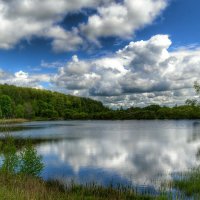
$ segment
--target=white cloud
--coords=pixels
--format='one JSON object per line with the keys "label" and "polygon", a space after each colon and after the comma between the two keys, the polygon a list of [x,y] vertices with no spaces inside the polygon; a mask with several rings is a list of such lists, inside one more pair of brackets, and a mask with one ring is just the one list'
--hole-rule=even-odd
{"label": "white cloud", "polygon": [[19,71],[13,74],[11,73],[6,72],[2,70],[0,70],[0,84],[7,84],[20,86],[25,87],[42,88],[43,88],[42,83],[44,82],[49,83],[50,81],[50,75],[46,74],[30,74],[26,72],[22,71]]}
{"label": "white cloud", "polygon": [[21,71],[15,73],[15,78],[21,80],[29,78],[28,77],[28,73]]}
{"label": "white cloud", "polygon": [[167,0],[124,0],[124,3],[113,3],[106,6],[100,7],[97,9],[98,13],[93,15],[89,17],[87,24],[82,24],[81,29],[90,40],[97,42],[97,37],[115,36],[126,37],[132,36],[135,31],[147,25],[152,23],[155,19],[167,5]]}
{"label": "white cloud", "polygon": [[43,60],[42,59],[40,66],[36,68],[39,70],[41,70],[41,68],[51,68],[49,69],[53,68],[57,68],[62,66],[64,64],[61,62],[56,61],[54,62],[47,62]]}
{"label": "white cloud", "polygon": [[[142,41],[132,42],[128,45],[111,56],[88,60],[81,60],[76,56],[73,57],[72,61],[61,67],[59,71],[52,80],[56,85],[72,92],[76,89],[76,94],[87,96],[92,96],[101,100],[108,105],[120,105],[129,106],[132,104],[143,106],[152,103],[158,103],[167,105],[171,105],[177,103],[182,103],[193,94],[192,89],[194,81],[199,79],[198,75],[200,72],[200,50],[180,50],[172,52],[168,50],[172,42],[167,35],[156,35],[146,41]],[[177,91],[181,91],[182,95],[177,95]]]}
{"label": "white cloud", "polygon": [[[132,34],[136,30],[152,22],[155,18],[166,6],[166,0],[124,0],[124,2],[120,4],[115,3],[115,0],[61,0],[57,1],[51,0],[5,0],[0,0],[0,49],[8,49],[12,48],[22,40],[29,40],[33,37],[39,37],[50,38],[52,41],[52,47],[55,52],[68,51],[72,51],[76,50],[83,44],[83,40],[80,35],[94,40],[101,36],[111,36],[115,35],[124,37]],[[65,30],[61,25],[61,23],[64,19],[66,15],[72,12],[79,11],[84,8],[91,8],[96,9],[98,14],[89,16],[88,23],[79,27],[78,25],[70,30]],[[80,27],[83,30],[79,30]]]}
{"label": "white cloud", "polygon": [[156,35],[145,41],[130,42],[129,44],[112,55],[99,58],[85,60],[81,59],[76,55],[72,56],[72,60],[63,65],[59,62],[49,63],[42,62],[42,67],[56,67],[59,71],[55,74],[34,74],[20,71],[13,74],[0,70],[0,83],[5,83],[23,86],[37,87],[41,87],[43,82],[48,83],[52,85],[52,89],[75,95],[90,97],[103,101],[105,105],[116,107],[122,106],[127,107],[135,105],[140,106],[148,105],[153,103],[167,105],[182,104],[188,98],[195,96],[193,88],[193,82],[199,79],[200,69],[200,49],[181,49],[170,52],[169,48],[172,42],[167,35]]}
{"label": "white cloud", "polygon": [[59,52],[72,51],[76,50],[83,44],[83,40],[82,39],[78,34],[78,33],[77,29],[73,29],[72,31],[67,31],[62,28],[58,26],[55,26],[51,28],[44,33],[44,37],[47,37],[54,38],[53,42],[52,43],[52,47],[55,52]]}
{"label": "white cloud", "polygon": [[64,18],[69,12],[78,11],[85,7],[89,8],[96,7],[101,3],[109,2],[111,1],[97,0],[61,0],[57,1],[51,0],[42,0],[44,1],[36,0],[0,0],[0,49],[8,49],[12,48],[22,40],[32,38],[33,36],[42,37],[52,38],[53,40],[52,46],[55,51],[69,51],[74,50],[82,43],[82,39],[78,35],[76,31],[65,31],[62,27],[58,25]]}
{"label": "white cloud", "polygon": [[[107,105],[118,106],[123,105],[128,106],[133,104],[142,105],[153,103],[159,103],[170,105],[176,102],[180,103],[190,96],[194,95],[192,88],[194,81],[198,79],[200,60],[200,51],[195,44],[182,48],[178,48],[170,53],[169,48],[172,42],[167,35],[156,35],[146,41],[142,41],[132,42],[112,55],[94,59],[83,60],[74,55],[72,60],[64,65],[59,62],[50,63],[42,62],[40,67],[58,68],[58,73],[53,76],[48,74],[32,74],[22,71],[17,72],[14,74],[0,70],[0,83],[5,83],[14,84],[22,86],[41,87],[41,82],[50,82],[59,88],[59,89],[72,94],[88,96],[102,100]],[[117,3],[115,0],[61,0],[57,1],[51,0],[0,0],[0,49],[9,49],[14,47],[22,40],[30,40],[34,37],[39,37],[51,39],[52,48],[55,52],[72,51],[76,50],[85,43],[85,38],[97,43],[100,37],[115,36],[124,37],[132,37],[135,32],[145,26],[154,22],[155,20],[167,6],[169,0],[125,0]],[[66,15],[73,12],[78,12],[85,8],[92,8],[98,12],[89,16],[87,22],[67,30],[61,25]]]}

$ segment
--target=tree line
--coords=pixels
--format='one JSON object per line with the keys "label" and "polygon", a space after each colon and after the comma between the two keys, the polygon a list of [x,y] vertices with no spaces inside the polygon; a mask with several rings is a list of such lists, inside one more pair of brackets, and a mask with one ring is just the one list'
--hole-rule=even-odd
{"label": "tree line", "polygon": [[3,84],[5,85],[0,85],[0,118],[21,118],[32,119],[37,118],[60,119],[58,118],[67,119],[83,119],[95,113],[110,110],[104,106],[101,102],[97,101],[87,98],[78,97],[59,93],[46,90],[42,90],[30,88],[19,87],[11,85]]}
{"label": "tree line", "polygon": [[[42,90],[30,88],[19,87],[5,84],[0,86],[0,118],[16,118],[35,119],[39,118],[44,119],[109,119],[117,119],[121,120],[128,119],[171,119],[200,119],[200,105],[197,100],[187,100],[185,105],[170,107],[163,106],[157,105],[150,105],[143,108],[139,107],[132,107],[127,109],[123,109],[113,110],[106,107],[101,102],[97,101],[87,98],[72,96],[46,90]],[[196,82],[194,87],[198,95],[200,93],[200,86]]]}

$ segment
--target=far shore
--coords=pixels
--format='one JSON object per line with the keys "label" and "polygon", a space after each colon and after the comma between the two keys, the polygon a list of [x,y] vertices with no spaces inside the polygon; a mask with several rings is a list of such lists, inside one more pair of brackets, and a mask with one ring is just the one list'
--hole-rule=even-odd
{"label": "far shore", "polygon": [[3,118],[5,119],[0,119],[0,125],[3,124],[8,124],[23,123],[28,122],[32,122],[36,121],[34,122],[41,121],[54,121],[65,120],[62,118],[55,119],[47,118],[42,118],[38,117],[38,118],[29,119],[21,118],[13,118],[7,119]]}
{"label": "far shore", "polygon": [[162,120],[160,121],[169,120],[199,120],[197,119],[167,119],[66,119],[60,118],[56,119],[46,118],[35,118],[31,119],[19,118],[12,118],[10,119],[0,119],[0,125],[11,124],[15,124],[28,122],[32,122],[47,121],[75,121],[77,120],[86,121],[90,120],[95,121],[124,121],[128,120],[127,121],[135,120],[133,121],[139,121],[143,120],[148,121],[153,121]]}
{"label": "far shore", "polygon": [[26,122],[31,121],[31,120],[20,118],[16,119],[18,118],[15,118],[11,119],[0,119],[0,124],[7,124],[18,123],[22,123]]}

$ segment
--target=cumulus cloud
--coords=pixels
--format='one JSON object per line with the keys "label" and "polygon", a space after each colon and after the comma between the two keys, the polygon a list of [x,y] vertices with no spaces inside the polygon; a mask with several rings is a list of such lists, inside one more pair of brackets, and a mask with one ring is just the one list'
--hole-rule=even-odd
{"label": "cumulus cloud", "polygon": [[58,26],[55,26],[48,29],[48,30],[43,33],[44,37],[48,37],[53,38],[52,47],[54,51],[59,53],[60,52],[70,51],[74,51],[78,49],[83,43],[83,42],[82,38],[78,35],[78,30],[76,29],[70,30],[72,31],[67,31],[62,28]]}
{"label": "cumulus cloud", "polygon": [[[157,35],[145,41],[135,41],[120,49],[112,55],[89,59],[81,59],[75,54],[70,61],[65,64],[58,62],[48,63],[43,61],[39,70],[46,68],[58,68],[58,72],[54,75],[44,74],[31,74],[24,71],[20,71],[13,74],[0,69],[0,83],[5,83],[35,87],[42,87],[41,82],[52,83],[53,88],[67,93],[84,96],[89,96],[103,101],[106,105],[117,106],[146,105],[152,103],[159,103],[169,105],[182,102],[187,98],[195,95],[192,89],[194,81],[198,80],[200,57],[200,51],[195,44],[183,48],[175,49],[171,52],[169,48],[172,42],[167,35]],[[76,50],[85,44],[89,40],[98,44],[101,37],[115,36],[123,38],[132,37],[136,31],[147,25],[153,23],[156,19],[168,5],[169,0],[124,0],[120,1],[114,0],[61,0],[57,1],[51,0],[0,0],[0,49],[9,49],[14,47],[23,40],[30,40],[35,37],[50,39],[53,50],[58,53]],[[67,15],[75,12],[79,12],[85,8],[93,9],[94,12],[88,12],[88,21],[67,29],[61,25]]]}
{"label": "cumulus cloud", "polygon": [[[0,49],[8,49],[12,48],[22,40],[29,40],[33,37],[39,37],[50,38],[52,41],[52,47],[55,52],[68,51],[73,51],[80,47],[83,43],[82,36],[87,37],[94,40],[101,36],[126,36],[131,34],[136,30],[152,22],[155,18],[166,6],[166,0],[125,0],[121,3],[116,3],[115,0],[61,0],[57,1],[51,0],[45,0],[41,1],[37,0],[0,0]],[[76,25],[78,27],[73,27],[69,30],[64,29],[61,24],[67,14],[79,11],[84,8],[91,8],[98,11],[96,15],[89,16],[88,23],[80,26]]]}
{"label": "cumulus cloud", "polygon": [[64,30],[59,24],[69,12],[78,11],[83,8],[94,8],[101,4],[106,2],[108,3],[111,1],[99,0],[68,0],[70,1],[62,0],[57,1],[51,0],[42,0],[44,1],[36,0],[0,0],[0,49],[8,49],[12,48],[20,41],[24,39],[29,39],[34,36],[41,37],[45,37],[53,39],[52,46],[55,51],[70,51],[75,49],[82,43],[82,39],[80,38],[75,30],[69,31]]}
{"label": "cumulus cloud", "polygon": [[41,83],[44,82],[48,83],[50,80],[50,75],[46,74],[30,74],[26,72],[22,71],[19,71],[13,74],[11,73],[5,72],[7,71],[0,70],[0,84],[6,84],[29,87],[38,88],[42,89],[43,87]]}
{"label": "cumulus cloud", "polygon": [[[145,41],[130,42],[128,45],[121,49],[111,56],[107,56],[100,58],[88,60],[81,60],[75,55],[70,62],[60,68],[58,73],[53,77],[52,82],[58,86],[66,89],[70,91],[76,90],[79,94],[87,96],[92,96],[106,102],[112,101],[117,104],[117,98],[123,99],[124,104],[130,105],[133,101],[136,105],[141,104],[158,103],[165,104],[182,103],[188,96],[193,95],[192,90],[193,84],[195,80],[198,80],[198,75],[200,72],[200,50],[180,50],[172,52],[168,50],[172,43],[168,36],[169,35],[156,35]],[[182,96],[178,95],[177,91],[182,91]]]}
{"label": "cumulus cloud", "polygon": [[199,79],[198,74],[200,74],[200,49],[180,49],[170,52],[169,48],[172,43],[168,35],[155,35],[148,40],[132,42],[112,55],[104,56],[100,58],[86,59],[81,59],[75,54],[72,59],[65,64],[59,62],[49,63],[42,62],[40,67],[50,67],[59,68],[55,74],[32,74],[22,71],[17,72],[14,74],[0,70],[0,83],[5,83],[18,85],[22,86],[41,87],[43,82],[51,84],[53,89],[70,94],[89,97],[102,101],[105,105],[113,107],[145,106],[151,104],[158,104],[167,105],[182,104],[188,98],[194,97],[193,82]]}
{"label": "cumulus cloud", "polygon": [[123,3],[112,3],[107,6],[103,6],[98,8],[97,13],[89,17],[87,24],[82,24],[81,29],[90,40],[97,42],[97,38],[101,37],[112,36],[128,37],[132,35],[135,31],[146,25],[151,24],[153,21],[161,12],[167,5],[167,0],[124,0]]}

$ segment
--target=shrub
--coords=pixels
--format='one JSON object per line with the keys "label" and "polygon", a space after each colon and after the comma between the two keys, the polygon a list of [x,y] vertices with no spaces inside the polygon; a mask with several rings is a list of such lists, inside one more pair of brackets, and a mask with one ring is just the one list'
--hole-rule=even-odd
{"label": "shrub", "polygon": [[10,97],[6,95],[1,95],[0,98],[0,104],[3,117],[8,118],[12,116],[12,101]]}
{"label": "shrub", "polygon": [[7,138],[4,145],[2,142],[1,144],[3,156],[3,163],[1,168],[2,172],[6,173],[10,173],[11,174],[16,173],[18,167],[19,161],[19,156],[17,154],[17,150],[15,145],[14,144],[14,139],[11,137],[7,137]]}
{"label": "shrub", "polygon": [[19,172],[23,174],[34,176],[39,176],[44,166],[42,162],[42,157],[38,155],[36,150],[29,141],[26,145],[24,149],[21,153],[20,161],[20,170]]}
{"label": "shrub", "polygon": [[14,138],[10,136],[6,136],[5,142],[1,144],[1,150],[3,158],[1,167],[1,171],[4,173],[11,174],[19,174],[35,176],[39,176],[44,166],[42,162],[42,157],[38,155],[36,150],[32,145],[30,141],[27,142],[25,146],[21,151],[17,152],[17,148],[15,144]]}

